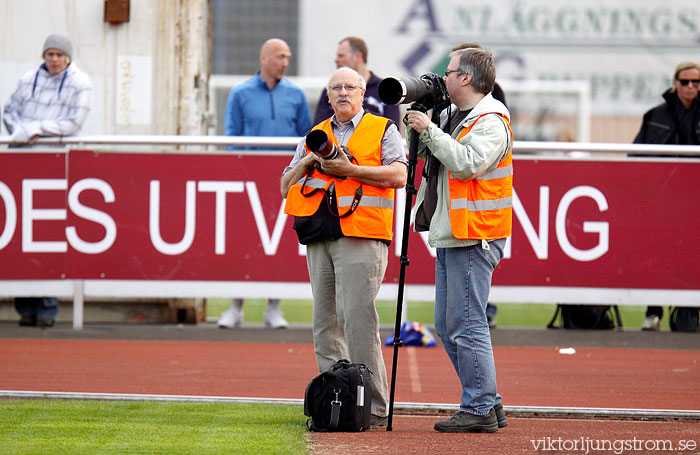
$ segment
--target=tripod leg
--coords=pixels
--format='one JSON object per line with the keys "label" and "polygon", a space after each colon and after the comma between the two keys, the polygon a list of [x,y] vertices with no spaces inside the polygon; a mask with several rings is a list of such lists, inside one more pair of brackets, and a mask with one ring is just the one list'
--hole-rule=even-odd
{"label": "tripod leg", "polygon": [[396,375],[398,359],[398,350],[402,343],[400,339],[400,330],[401,326],[405,283],[405,270],[409,263],[407,254],[410,225],[410,217],[414,194],[416,194],[415,183],[415,171],[417,162],[418,134],[412,132],[409,150],[409,155],[408,176],[406,188],[406,198],[404,210],[403,236],[402,240],[400,278],[399,278],[396,316],[394,338],[393,345],[394,345],[390,391],[389,410],[387,426],[387,431],[392,431],[393,408],[394,402]]}

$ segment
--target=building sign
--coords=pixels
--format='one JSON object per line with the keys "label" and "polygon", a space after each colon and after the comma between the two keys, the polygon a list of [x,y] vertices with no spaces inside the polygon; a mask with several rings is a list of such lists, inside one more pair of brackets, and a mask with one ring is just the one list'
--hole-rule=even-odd
{"label": "building sign", "polygon": [[[698,44],[700,40],[700,3],[692,0],[647,0],[632,2],[621,0],[592,0],[584,2],[537,0],[509,0],[500,2],[457,0],[388,0],[380,2],[359,0],[349,9],[340,0],[302,0],[301,55],[303,75],[327,76],[333,71],[336,43],[345,36],[357,35],[365,39],[369,48],[368,66],[382,76],[418,76],[429,71],[442,75],[447,63],[447,55],[454,46],[464,43],[478,43],[492,51],[496,60],[498,80],[514,80],[527,79],[559,81],[584,80],[590,83],[595,114],[638,115],[662,101],[661,94],[670,87],[675,66],[682,61],[699,61]],[[327,12],[343,9],[344,21],[327,20]]]}

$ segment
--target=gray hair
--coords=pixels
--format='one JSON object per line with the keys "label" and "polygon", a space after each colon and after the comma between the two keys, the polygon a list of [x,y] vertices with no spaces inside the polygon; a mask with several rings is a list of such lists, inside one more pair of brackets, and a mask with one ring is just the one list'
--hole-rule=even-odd
{"label": "gray hair", "polygon": [[366,89],[366,82],[362,76],[356,71],[353,69],[349,67],[341,67],[336,70],[331,76],[327,85],[326,86],[327,91],[330,91],[330,82],[337,73],[341,71],[348,71],[352,73],[358,78],[358,82],[359,82],[362,89]]}
{"label": "gray hair", "polygon": [[486,49],[482,48],[467,48],[454,51],[449,54],[449,57],[459,56],[459,61],[458,70],[462,73],[469,74],[473,77],[471,84],[476,92],[484,94],[492,92],[494,87],[496,74],[492,53]]}

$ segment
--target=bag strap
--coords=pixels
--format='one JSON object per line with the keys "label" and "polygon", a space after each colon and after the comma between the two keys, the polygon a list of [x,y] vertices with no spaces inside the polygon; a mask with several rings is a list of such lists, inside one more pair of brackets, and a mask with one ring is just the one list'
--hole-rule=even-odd
{"label": "bag strap", "polygon": [[341,389],[336,387],[332,390],[335,394],[335,400],[331,400],[331,418],[329,424],[328,431],[335,431],[338,426],[340,414],[340,408],[342,404],[339,400],[339,396]]}
{"label": "bag strap", "polygon": [[677,331],[676,320],[678,312],[678,307],[672,307],[670,312],[669,319],[669,326],[672,332],[673,331]]}
{"label": "bag strap", "polygon": [[[329,211],[331,215],[337,218],[345,218],[352,214],[358,206],[361,199],[363,195],[362,184],[361,182],[360,184],[356,189],[354,193],[353,200],[350,206],[346,212],[341,215],[339,210],[337,210],[338,214],[334,212],[329,199],[329,195],[326,191],[326,201]],[[337,201],[337,195],[336,198]]]}
{"label": "bag strap", "polygon": [[548,323],[547,328],[550,329],[554,329],[561,328],[561,326],[559,327],[555,326],[555,323],[559,314],[562,309],[560,304],[557,304],[554,315],[553,316],[550,322]]}

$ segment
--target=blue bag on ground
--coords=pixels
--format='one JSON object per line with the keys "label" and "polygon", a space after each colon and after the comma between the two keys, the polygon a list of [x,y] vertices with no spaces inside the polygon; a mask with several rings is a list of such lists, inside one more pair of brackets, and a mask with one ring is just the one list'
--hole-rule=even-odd
{"label": "blue bag on ground", "polygon": [[[401,326],[400,333],[400,339],[405,346],[419,346],[432,347],[436,346],[436,342],[430,330],[421,323],[410,321],[404,321]],[[392,335],[386,339],[385,346],[392,346],[394,341],[394,336]]]}

